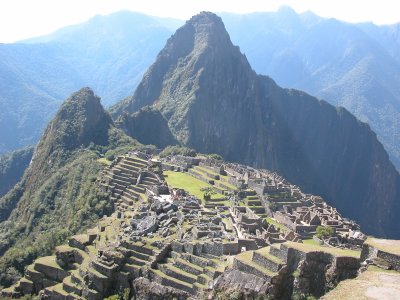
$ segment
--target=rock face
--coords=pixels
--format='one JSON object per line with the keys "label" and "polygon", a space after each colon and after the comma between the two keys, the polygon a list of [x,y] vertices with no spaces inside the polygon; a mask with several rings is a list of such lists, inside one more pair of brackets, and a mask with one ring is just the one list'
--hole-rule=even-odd
{"label": "rock face", "polygon": [[137,112],[130,114],[123,114],[116,122],[116,126],[122,129],[126,133],[140,142],[147,145],[151,144],[156,146],[159,148],[165,148],[166,146],[179,144],[178,142],[171,133],[166,120],[160,112],[155,107],[144,107]]}
{"label": "rock face", "polygon": [[177,299],[181,300],[189,298],[189,295],[182,291],[165,286],[159,284],[155,282],[151,282],[148,278],[140,277],[133,281],[133,299],[140,300],[160,300]]}
{"label": "rock face", "polygon": [[269,281],[256,276],[252,274],[247,274],[242,272],[238,270],[229,270],[225,272],[214,281],[213,290],[216,297],[223,295],[227,296],[232,295],[237,295],[239,299],[257,299],[257,296],[266,295],[270,289],[271,285]]}
{"label": "rock face", "polygon": [[227,160],[240,162],[257,167],[263,167],[275,170],[307,192],[319,194],[345,215],[356,220],[367,233],[391,237],[400,237],[400,229],[396,224],[396,217],[400,212],[400,177],[390,161],[385,151],[368,125],[359,121],[345,109],[335,107],[297,90],[281,89],[271,78],[257,75],[251,68],[246,58],[237,47],[233,46],[220,18],[211,13],[204,12],[191,19],[172,36],[145,75],[132,97],[126,99],[111,109],[114,116],[137,111],[145,106],[154,105],[167,121],[171,132],[180,143],[204,153],[219,153]]}

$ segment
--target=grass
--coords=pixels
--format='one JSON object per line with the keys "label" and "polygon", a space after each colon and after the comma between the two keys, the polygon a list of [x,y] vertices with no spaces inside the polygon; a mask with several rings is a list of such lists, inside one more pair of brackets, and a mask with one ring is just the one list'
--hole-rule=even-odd
{"label": "grass", "polygon": [[55,256],[46,256],[44,257],[38,258],[35,262],[35,264],[39,264],[49,266],[57,269],[61,269],[61,268],[55,261]]}
{"label": "grass", "polygon": [[106,166],[112,165],[111,164],[112,162],[106,158],[104,157],[100,158],[96,161]]}
{"label": "grass", "polygon": [[275,262],[275,263],[283,265],[284,263],[281,259],[269,253],[269,251],[270,247],[265,247],[255,251],[257,252],[257,253],[263,256],[271,261]]}
{"label": "grass", "polygon": [[313,239],[305,239],[303,240],[302,240],[304,244],[318,246],[320,246],[320,244]]}
{"label": "grass", "polygon": [[54,291],[64,296],[65,297],[69,296],[68,295],[68,294],[63,288],[63,287],[62,283],[58,283],[60,284],[57,284],[51,287],[50,288]]}
{"label": "grass", "polygon": [[377,266],[371,265],[368,266],[368,271],[375,272],[380,272],[392,274],[396,274],[400,275],[400,273],[398,271],[394,270],[386,270],[381,268]]}
{"label": "grass", "polygon": [[307,253],[310,252],[323,252],[331,254],[331,255],[339,257],[340,256],[359,258],[360,256],[360,251],[351,250],[347,249],[340,249],[336,248],[319,246],[301,243],[291,242],[285,242],[284,245]]}
{"label": "grass", "polygon": [[212,170],[208,168],[200,166],[195,166],[194,169],[198,169],[200,171],[204,173],[206,173],[216,176],[218,175],[219,176],[221,175]]}
{"label": "grass", "polygon": [[365,243],[381,251],[397,255],[400,255],[400,241],[396,240],[391,240],[372,238],[368,238]]}
{"label": "grass", "polygon": [[[163,173],[166,175],[166,180],[169,186],[182,189],[195,196],[201,200],[203,200],[204,192],[200,190],[203,188],[212,187],[212,185],[206,183],[189,175],[190,174],[179,172],[167,171]],[[225,197],[221,194],[216,194],[212,195],[212,198],[216,198]]]}

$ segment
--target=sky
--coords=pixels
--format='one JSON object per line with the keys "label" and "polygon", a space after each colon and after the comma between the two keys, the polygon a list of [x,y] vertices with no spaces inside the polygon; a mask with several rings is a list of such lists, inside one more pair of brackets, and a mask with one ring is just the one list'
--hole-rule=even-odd
{"label": "sky", "polygon": [[83,22],[98,14],[104,15],[121,10],[131,10],[157,16],[187,19],[201,11],[245,13],[269,11],[275,11],[280,7],[284,5],[290,6],[299,13],[309,10],[323,17],[330,17],[349,22],[362,22],[371,21],[377,24],[391,24],[400,22],[400,15],[397,8],[399,1],[395,0],[273,0],[0,0],[0,43],[8,43],[50,33],[62,27]]}

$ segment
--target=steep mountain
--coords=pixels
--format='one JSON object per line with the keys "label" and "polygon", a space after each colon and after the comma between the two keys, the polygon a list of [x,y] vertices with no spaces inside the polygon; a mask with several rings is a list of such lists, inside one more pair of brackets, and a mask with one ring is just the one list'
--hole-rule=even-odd
{"label": "steep mountain", "polygon": [[124,114],[116,120],[116,126],[121,129],[127,134],[143,144],[149,145],[149,144],[157,146],[159,148],[164,148],[168,146],[178,144],[177,140],[175,139],[170,130],[167,122],[159,110],[153,107],[144,107],[138,111],[130,114],[128,113]]}
{"label": "steep mountain", "polygon": [[29,165],[31,160],[34,148],[32,147],[29,147],[22,149],[11,152],[0,157],[0,197],[9,191],[21,178],[23,174]]}
{"label": "steep mountain", "polygon": [[214,14],[204,12],[192,18],[171,37],[144,76],[133,95],[111,109],[114,117],[127,112],[131,113],[149,105],[156,107],[167,121],[172,133],[180,143],[204,153],[218,153],[228,160],[275,170],[306,191],[322,195],[330,204],[338,208],[345,216],[355,219],[367,233],[385,236],[400,236],[396,220],[400,209],[400,177],[390,161],[384,149],[366,123],[359,121],[345,109],[334,107],[303,92],[281,88],[269,77],[257,75],[251,68],[245,56],[233,45],[221,19]]}
{"label": "steep mountain", "polygon": [[400,148],[398,143],[400,136],[400,92],[397,88],[400,84],[400,74],[398,25],[380,26],[351,24],[332,19],[321,18],[311,13],[297,14],[290,8],[284,7],[275,13],[259,13],[244,15],[223,14],[222,17],[234,43],[239,45],[256,71],[262,74],[268,74],[284,87],[298,88],[322,98],[332,104],[345,107],[362,121],[367,122],[377,134],[379,139],[387,150],[393,163],[400,169]]}
{"label": "steep mountain", "polygon": [[2,109],[0,113],[0,154],[37,142],[45,126],[55,113],[64,99],[74,91],[83,86],[92,86],[96,93],[102,95],[104,104],[109,105],[129,95],[139,82],[143,73],[172,32],[171,28],[175,28],[178,21],[153,17],[131,12],[120,12],[106,16],[97,16],[85,23],[64,28],[50,35],[13,44],[0,44],[0,105]]}
{"label": "steep mountain", "polygon": [[[276,12],[241,15],[229,14],[221,15],[235,44],[239,45],[257,72],[271,76],[282,86],[301,89],[327,100],[330,104],[343,106],[363,121],[368,123],[377,134],[396,167],[400,169],[400,150],[398,143],[400,136],[400,96],[397,87],[400,83],[398,24],[386,26],[378,26],[371,24],[350,24],[331,19],[321,18],[311,13],[296,14],[291,8],[285,7]],[[65,97],[82,86],[91,86],[102,97],[105,105],[111,105],[129,95],[139,82],[143,74],[167,39],[182,21],[159,18],[128,12],[120,12],[105,16],[98,16],[84,23],[62,29],[50,35],[8,45],[0,45],[0,104],[3,108],[0,114],[0,126],[4,129],[0,133],[0,154],[37,142],[43,129]]]}
{"label": "steep mountain", "polygon": [[88,88],[84,88],[75,93],[64,102],[54,118],[48,125],[42,136],[40,141],[34,152],[32,161],[19,183],[0,200],[0,285],[7,284],[15,280],[19,273],[23,272],[25,266],[38,256],[48,254],[55,245],[64,241],[69,236],[93,224],[98,218],[112,209],[111,205],[94,182],[103,166],[102,162],[108,163],[106,158],[121,151],[125,152],[138,144],[115,127],[109,115],[100,104],[100,98],[94,95],[93,91]]}

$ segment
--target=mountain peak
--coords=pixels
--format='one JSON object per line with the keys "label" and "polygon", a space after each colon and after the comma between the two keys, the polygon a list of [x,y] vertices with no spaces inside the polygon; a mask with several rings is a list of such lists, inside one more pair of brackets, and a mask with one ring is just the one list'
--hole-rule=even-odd
{"label": "mountain peak", "polygon": [[85,146],[92,142],[101,145],[106,144],[108,136],[107,131],[112,122],[109,116],[104,110],[100,102],[100,98],[96,96],[90,88],[86,87],[74,93],[63,103],[60,109],[46,130],[44,136],[45,140],[49,134],[52,140],[59,146],[65,149],[72,150],[81,146]]}
{"label": "mountain peak", "polygon": [[204,45],[211,43],[217,43],[230,41],[229,35],[226,30],[223,22],[221,18],[215,14],[210,12],[201,12],[190,19],[183,27],[188,26],[192,26],[194,29],[193,33],[195,37],[195,43],[197,40],[197,45],[201,44]]}
{"label": "mountain peak", "polygon": [[221,18],[212,12],[203,11],[196,15],[195,15],[188,20],[187,23],[194,25],[211,25],[224,26],[224,25]]}
{"label": "mountain peak", "polygon": [[[239,80],[240,75],[252,73],[252,70],[245,56],[241,54],[239,47],[233,45],[229,35],[220,17],[213,13],[209,12],[201,12],[190,19],[169,38],[164,48],[160,51],[154,64],[149,68],[135,92],[133,96],[127,98],[122,102],[113,107],[111,111],[114,116],[120,115],[123,111],[134,112],[143,107],[157,103],[160,107],[170,100],[159,102],[163,93],[167,93],[166,89],[174,89],[175,93],[185,93],[185,102],[188,103],[194,100],[195,95],[188,90],[194,91],[211,75],[207,72],[224,72],[219,76],[226,75],[231,75]],[[163,92],[163,82],[165,78],[173,78],[180,78],[179,83],[180,87],[164,86]]]}

